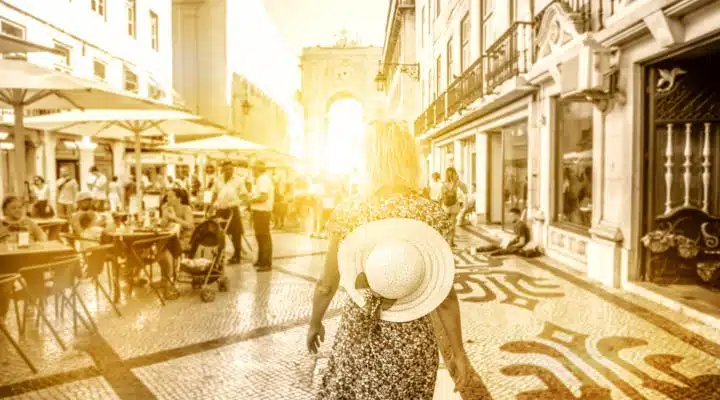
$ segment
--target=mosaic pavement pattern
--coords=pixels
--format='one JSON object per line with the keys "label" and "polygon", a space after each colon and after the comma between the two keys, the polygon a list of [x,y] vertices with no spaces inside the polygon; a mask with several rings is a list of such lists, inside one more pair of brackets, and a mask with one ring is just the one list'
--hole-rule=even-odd
{"label": "mosaic pavement pattern", "polygon": [[[83,291],[99,328],[99,334],[89,335],[81,325],[75,335],[70,318],[55,321],[70,350],[62,351],[46,329],[31,328],[21,344],[41,371],[34,376],[0,337],[0,396],[16,399],[312,399],[327,362],[344,295],[340,292],[331,306],[325,323],[327,338],[318,357],[307,355],[304,343],[314,284],[323,267],[325,242],[294,234],[276,234],[275,272],[256,274],[248,265],[229,267],[230,292],[218,294],[214,303],[204,303],[187,287],[181,287],[184,296],[162,308],[149,290],[141,291],[121,305],[122,317],[113,316],[104,301],[95,302],[93,289]],[[548,260],[524,260],[509,257],[489,264],[486,258],[461,249],[456,251],[456,289],[459,293],[464,336],[468,353],[479,376],[485,399],[720,399],[720,332],[688,318],[619,291],[602,289]],[[448,372],[441,366],[435,399],[456,399]],[[457,244],[462,248],[484,244],[481,238],[460,230]],[[13,315],[7,318],[8,327],[15,332]]]}

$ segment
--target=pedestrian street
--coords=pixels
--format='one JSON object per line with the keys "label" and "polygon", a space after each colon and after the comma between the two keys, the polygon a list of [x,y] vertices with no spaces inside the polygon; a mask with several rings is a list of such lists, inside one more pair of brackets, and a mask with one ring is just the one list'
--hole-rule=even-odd
{"label": "pedestrian street", "polygon": [[[247,263],[229,268],[230,292],[219,293],[214,303],[204,303],[186,287],[181,287],[182,297],[161,307],[152,301],[152,292],[141,291],[123,307],[123,317],[115,317],[103,301],[88,306],[97,312],[98,335],[73,334],[70,317],[58,324],[62,338],[73,348],[63,353],[47,332],[30,331],[22,344],[41,371],[33,376],[5,341],[0,341],[0,396],[15,399],[125,399],[148,398],[171,399],[312,399],[327,363],[345,295],[337,295],[326,316],[327,337],[317,357],[307,354],[305,340],[314,286],[322,268],[324,241],[290,233],[275,233],[276,251],[274,271],[257,274]],[[476,392],[493,399],[611,399],[712,399],[720,397],[720,332],[681,315],[626,294],[616,293],[592,284],[566,268],[544,260],[505,259],[492,265],[462,248],[485,243],[475,233],[461,229],[458,239],[455,286],[460,298],[463,334],[468,354],[479,376]],[[436,386],[436,399],[456,399],[452,379],[441,363]]]}

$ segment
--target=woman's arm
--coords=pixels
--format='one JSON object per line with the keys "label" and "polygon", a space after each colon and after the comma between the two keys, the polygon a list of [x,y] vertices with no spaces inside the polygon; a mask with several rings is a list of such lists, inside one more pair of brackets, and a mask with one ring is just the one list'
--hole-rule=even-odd
{"label": "woman's arm", "polygon": [[33,221],[27,218],[27,224],[29,232],[32,238],[37,242],[44,242],[48,240],[46,233]]}
{"label": "woman's arm", "polygon": [[313,299],[313,308],[311,320],[311,324],[320,324],[328,307],[334,296],[339,286],[340,276],[338,266],[338,255],[339,241],[334,234],[330,242],[322,275],[316,286]]}
{"label": "woman's arm", "polygon": [[463,345],[461,325],[459,303],[457,295],[453,287],[446,298],[436,310],[439,319],[448,337],[450,346],[452,350],[454,357],[465,357],[466,355]]}
{"label": "woman's arm", "polygon": [[322,320],[338,288],[340,279],[337,256],[339,244],[339,240],[336,235],[332,235],[326,258],[325,267],[321,277],[315,289],[313,300],[313,307],[310,325],[307,337],[307,344],[308,350],[312,353],[317,353],[320,343],[324,341],[325,331],[322,324]]}

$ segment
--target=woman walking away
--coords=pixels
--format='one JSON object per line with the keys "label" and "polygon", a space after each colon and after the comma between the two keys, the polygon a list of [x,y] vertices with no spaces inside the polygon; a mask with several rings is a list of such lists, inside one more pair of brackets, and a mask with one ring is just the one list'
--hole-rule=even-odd
{"label": "woman walking away", "polygon": [[[462,344],[458,300],[453,287],[454,265],[452,252],[444,236],[453,226],[438,204],[422,197],[419,192],[420,164],[414,140],[405,127],[393,122],[374,122],[366,137],[365,152],[368,184],[362,196],[349,199],[337,206],[329,223],[330,243],[323,273],[314,293],[312,318],[307,338],[309,352],[316,353],[325,335],[322,319],[340,284],[349,295],[335,339],[331,357],[317,399],[432,400],[439,361],[435,327],[442,329],[447,335],[454,357],[445,361],[456,376],[459,388],[465,386],[473,371]],[[430,315],[436,313],[438,324],[434,324]]]}
{"label": "woman walking away", "polygon": [[450,167],[446,169],[445,183],[443,183],[441,194],[441,203],[449,220],[451,221],[452,225],[451,231],[449,233],[449,241],[451,246],[455,248],[455,233],[458,215],[462,208],[458,196],[458,189],[467,195],[468,191],[467,186],[459,180],[459,175],[454,167]]}

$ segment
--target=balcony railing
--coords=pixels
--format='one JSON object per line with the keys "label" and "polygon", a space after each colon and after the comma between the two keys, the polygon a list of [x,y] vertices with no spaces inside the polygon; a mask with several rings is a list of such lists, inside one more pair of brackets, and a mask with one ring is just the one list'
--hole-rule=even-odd
{"label": "balcony railing", "polygon": [[515,22],[512,26],[495,41],[486,51],[487,67],[485,75],[485,86],[487,94],[492,94],[497,87],[509,79],[520,74],[526,73],[531,65],[533,57],[532,56],[534,46],[533,41],[533,24],[529,22]]}
{"label": "balcony railing", "polygon": [[435,122],[438,123],[445,121],[447,115],[446,92],[441,93],[435,101],[435,105],[434,109],[435,115]]}

